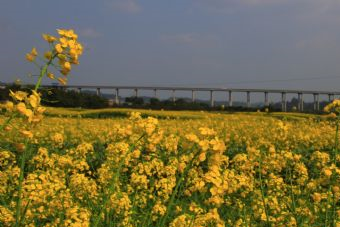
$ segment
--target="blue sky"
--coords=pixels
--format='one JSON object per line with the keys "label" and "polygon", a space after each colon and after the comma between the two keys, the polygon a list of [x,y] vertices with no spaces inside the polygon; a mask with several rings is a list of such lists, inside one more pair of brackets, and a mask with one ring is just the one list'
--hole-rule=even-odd
{"label": "blue sky", "polygon": [[159,85],[227,87],[272,88],[330,90],[339,90],[340,74],[340,1],[336,0],[175,0],[168,1],[162,0],[66,0],[51,1],[41,0],[0,0],[0,80],[9,82],[19,78],[25,81],[33,81],[26,74],[36,72],[34,66],[25,61],[24,55],[34,46],[41,52],[47,48],[41,37],[41,33],[56,34],[55,28],[73,28],[79,35],[79,39],[85,46],[84,54],[80,59],[80,63],[71,74],[69,78],[69,84],[130,85]]}

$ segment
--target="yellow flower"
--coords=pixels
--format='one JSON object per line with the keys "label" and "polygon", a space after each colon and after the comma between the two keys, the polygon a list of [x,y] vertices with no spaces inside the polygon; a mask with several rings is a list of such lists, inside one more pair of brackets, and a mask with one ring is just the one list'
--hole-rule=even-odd
{"label": "yellow flower", "polygon": [[31,54],[31,55],[36,56],[38,55],[38,53],[35,47],[33,49],[32,47]]}
{"label": "yellow flower", "polygon": [[321,201],[322,197],[320,193],[314,193],[312,196],[312,197],[314,201],[314,202],[319,203]]}
{"label": "yellow flower", "polygon": [[78,50],[78,55],[81,55],[83,50],[83,46],[79,43],[77,43],[76,46],[77,52]]}
{"label": "yellow flower", "polygon": [[23,114],[27,117],[29,122],[31,122],[33,117],[33,111],[30,109],[26,109]]}
{"label": "yellow flower", "polygon": [[206,154],[207,153],[203,152],[198,156],[198,160],[201,162],[205,161],[206,159]]}
{"label": "yellow flower", "polygon": [[77,35],[75,34],[73,29],[69,29],[71,30],[65,30],[65,34],[64,34],[66,37],[76,39]]}
{"label": "yellow flower", "polygon": [[15,99],[19,101],[23,101],[27,96],[28,95],[27,93],[22,91],[18,91],[14,92],[10,90],[10,96],[11,96]]}
{"label": "yellow flower", "polygon": [[35,60],[35,57],[29,53],[26,54],[26,59],[31,62]]}
{"label": "yellow flower", "polygon": [[26,59],[31,62],[35,60],[35,58],[38,54],[37,50],[35,49],[37,48],[32,48],[31,52],[26,54]]}
{"label": "yellow flower", "polygon": [[65,76],[67,76],[69,72],[69,70],[68,70],[64,68],[60,71],[62,75],[63,74]]}
{"label": "yellow flower", "polygon": [[41,113],[45,112],[46,108],[45,107],[41,107],[41,106],[37,108],[37,112],[40,114],[43,114]]}
{"label": "yellow flower", "polygon": [[47,73],[47,77],[49,77],[51,79],[55,79],[55,77],[53,73],[49,72]]}
{"label": "yellow flower", "polygon": [[323,170],[324,175],[328,177],[330,177],[332,175],[332,171],[330,169],[326,168]]}
{"label": "yellow flower", "polygon": [[63,48],[66,48],[68,45],[68,41],[65,37],[61,37],[59,40],[60,44]]}
{"label": "yellow flower", "polygon": [[63,65],[63,69],[70,71],[71,69],[71,64],[69,62],[65,62]]}
{"label": "yellow flower", "polygon": [[26,110],[26,107],[25,103],[21,102],[16,105],[16,109],[17,109],[19,113],[24,114],[25,114]]}
{"label": "yellow flower", "polygon": [[24,137],[29,138],[33,138],[33,133],[31,131],[25,130],[21,130],[20,132]]}
{"label": "yellow flower", "polygon": [[71,49],[70,49],[69,53],[72,58],[73,56],[73,58],[77,56],[78,54],[77,55],[77,50],[73,48]]}
{"label": "yellow flower", "polygon": [[13,212],[11,210],[4,206],[0,205],[0,222],[3,223],[7,223],[4,225],[7,226],[6,224],[8,224],[8,226],[10,226],[15,222],[15,220]]}
{"label": "yellow flower", "polygon": [[36,108],[40,103],[40,96],[35,94],[31,94],[33,95],[30,95],[28,100],[29,100],[30,105],[34,108]]}
{"label": "yellow flower", "polygon": [[61,53],[63,52],[63,48],[62,48],[61,44],[56,44],[55,47],[56,52],[60,54]]}
{"label": "yellow flower", "polygon": [[77,56],[76,58],[72,58],[71,61],[72,64],[78,65],[79,63]]}
{"label": "yellow flower", "polygon": [[74,40],[69,40],[68,43],[67,43],[70,49],[74,49],[75,47],[76,41]]}
{"label": "yellow flower", "polygon": [[61,29],[57,29],[57,31],[60,36],[64,36],[66,32],[66,30]]}
{"label": "yellow flower", "polygon": [[5,105],[6,110],[10,112],[13,110],[14,106],[13,102],[9,101],[7,101]]}
{"label": "yellow flower", "polygon": [[43,35],[43,39],[50,43],[53,43],[56,39],[56,38],[52,36],[47,34],[43,34],[42,37]]}
{"label": "yellow flower", "polygon": [[51,51],[47,51],[46,53],[45,51],[44,57],[49,60],[53,59],[52,58],[52,52]]}
{"label": "yellow flower", "polygon": [[38,105],[39,104],[38,101],[37,97],[33,95],[30,95],[29,100],[30,105],[34,108],[36,108]]}
{"label": "yellow flower", "polygon": [[62,85],[66,85],[67,83],[67,78],[63,78],[59,77],[58,80]]}

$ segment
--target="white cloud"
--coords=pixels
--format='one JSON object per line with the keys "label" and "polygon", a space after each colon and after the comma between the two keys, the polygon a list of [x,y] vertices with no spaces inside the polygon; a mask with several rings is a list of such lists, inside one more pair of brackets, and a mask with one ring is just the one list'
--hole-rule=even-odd
{"label": "white cloud", "polygon": [[79,32],[82,37],[93,38],[97,38],[102,36],[102,34],[92,28],[84,28],[86,29],[81,29]]}
{"label": "white cloud", "polygon": [[138,1],[132,0],[113,0],[108,3],[111,8],[115,11],[129,13],[137,13],[141,11],[142,10],[141,6],[136,2]]}

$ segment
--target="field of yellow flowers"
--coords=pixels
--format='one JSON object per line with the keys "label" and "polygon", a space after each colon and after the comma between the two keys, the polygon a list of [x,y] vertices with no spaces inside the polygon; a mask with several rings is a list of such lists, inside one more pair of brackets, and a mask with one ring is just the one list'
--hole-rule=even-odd
{"label": "field of yellow flowers", "polygon": [[[127,117],[100,119],[82,117],[79,112],[63,109],[48,109],[47,113],[60,115],[47,117],[32,129],[32,135],[26,136],[17,130],[3,131],[0,136],[0,226],[7,226],[32,226],[171,226],[175,227],[224,226],[340,226],[339,190],[340,156],[335,152],[336,124],[333,120],[295,114],[297,116],[256,113],[252,114],[228,114],[187,112],[145,111],[141,113],[123,110]],[[17,189],[22,155],[26,155],[21,194]],[[20,211],[16,210],[19,197],[21,202]],[[17,211],[21,215],[17,221]],[[6,121],[3,116],[0,123]]]}
{"label": "field of yellow flowers", "polygon": [[33,89],[24,91],[9,91],[12,99],[0,104],[0,226],[9,227],[163,227],[261,227],[340,227],[340,156],[338,150],[340,101],[336,100],[324,110],[334,113],[327,116],[318,116],[302,114],[264,113],[233,113],[177,112],[119,109],[88,110],[48,108],[41,106],[39,89],[43,78],[47,77],[65,84],[72,67],[79,63],[78,58],[82,53],[83,48],[73,30],[57,29],[58,36],[43,34],[43,38],[50,48],[41,57],[35,47],[25,58],[39,67],[40,73]]}

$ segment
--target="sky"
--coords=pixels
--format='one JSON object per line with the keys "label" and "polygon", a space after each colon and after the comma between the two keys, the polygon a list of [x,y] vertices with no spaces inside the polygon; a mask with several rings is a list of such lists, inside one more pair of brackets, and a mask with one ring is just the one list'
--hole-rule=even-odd
{"label": "sky", "polygon": [[[42,32],[56,36],[56,28],[74,29],[79,35],[79,41],[86,47],[79,63],[69,76],[69,84],[114,85],[221,87],[228,88],[263,88],[315,90],[339,90],[340,78],[340,1],[336,0],[153,0],[62,0],[55,1],[41,0],[0,0],[0,81],[11,82],[18,78],[25,82],[34,82],[34,78],[27,75],[37,73],[37,68],[25,60],[25,54],[35,46],[41,54],[48,48],[41,36]],[[45,80],[44,84],[50,84],[51,80]]]}

